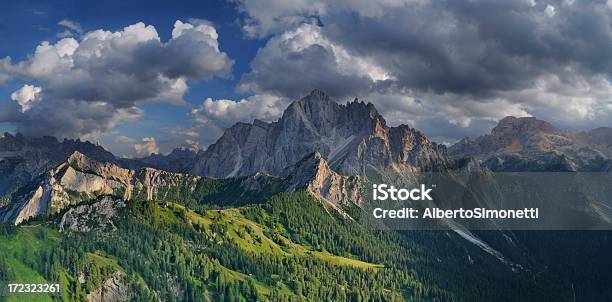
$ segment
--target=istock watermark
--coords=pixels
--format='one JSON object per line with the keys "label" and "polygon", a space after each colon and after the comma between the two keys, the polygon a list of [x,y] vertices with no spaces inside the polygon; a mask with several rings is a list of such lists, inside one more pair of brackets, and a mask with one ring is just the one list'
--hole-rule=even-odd
{"label": "istock watermark", "polygon": [[420,188],[408,189],[404,188],[398,189],[395,186],[386,184],[373,184],[373,188],[372,192],[373,200],[378,201],[384,201],[390,198],[391,200],[398,201],[402,201],[411,200],[415,201],[420,200],[422,201],[427,200],[431,201],[433,200],[430,194],[433,189],[436,185],[432,185],[431,188],[426,188],[426,184],[421,184]]}
{"label": "istock watermark", "polygon": [[362,191],[361,220],[386,228],[407,230],[416,229],[426,230],[453,229],[457,228],[479,230],[612,230],[612,185],[612,173],[606,172],[519,172],[488,172],[449,173],[445,172],[390,174],[369,178]]}

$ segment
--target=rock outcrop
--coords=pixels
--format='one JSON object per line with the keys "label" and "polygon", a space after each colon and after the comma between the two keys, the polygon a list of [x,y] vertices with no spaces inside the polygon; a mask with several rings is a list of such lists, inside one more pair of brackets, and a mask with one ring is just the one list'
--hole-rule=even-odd
{"label": "rock outcrop", "polygon": [[[8,133],[4,133],[0,138],[0,197],[31,181],[55,166],[61,163],[71,154],[76,151],[86,155],[88,157],[102,162],[117,163],[115,156],[100,146],[86,141],[68,139],[60,141],[53,137],[27,138],[20,134],[12,135]],[[0,206],[4,205],[0,200]]]}
{"label": "rock outcrop", "polygon": [[184,174],[169,172],[148,168],[137,171],[122,168],[112,163],[96,161],[87,157],[76,150],[65,162],[50,170],[11,195],[11,202],[0,209],[0,221],[10,221],[18,224],[33,217],[58,213],[72,205],[76,205],[84,201],[94,200],[99,196],[112,195],[127,201],[137,196],[150,200],[157,198],[163,199],[172,191],[178,191],[188,194],[196,189],[196,184],[200,177]]}
{"label": "rock outcrop", "polygon": [[361,206],[362,202],[362,186],[360,176],[346,176],[338,174],[332,170],[319,152],[314,152],[304,158],[294,165],[287,168],[285,172],[286,178],[286,190],[291,192],[299,190],[305,190],[324,201],[325,204],[337,210],[342,211],[342,207],[353,205]]}
{"label": "rock outcrop", "polygon": [[102,284],[98,289],[91,293],[87,295],[87,301],[92,302],[118,302],[129,301],[134,298],[134,293],[127,284],[126,279],[125,273],[119,271],[114,273],[106,280]]}
{"label": "rock outcrop", "polygon": [[95,161],[76,151],[64,162],[13,193],[9,204],[0,208],[0,221],[8,221],[19,224],[34,217],[56,214],[68,209],[59,225],[63,229],[90,231],[81,223],[90,219],[105,221],[112,216],[111,210],[119,206],[121,201],[128,201],[135,198],[149,200],[175,200],[187,197],[202,201],[211,200],[222,202],[242,204],[249,201],[264,200],[279,192],[288,191],[306,190],[335,207],[361,203],[359,192],[360,184],[358,177],[340,175],[332,170],[318,152],[314,152],[286,169],[281,177],[262,173],[226,179],[205,179],[199,176],[170,172],[149,168],[144,168],[137,171],[126,169],[113,164]]}
{"label": "rock outcrop", "polygon": [[106,195],[99,201],[92,204],[80,205],[70,209],[63,215],[59,225],[60,232],[94,232],[105,233],[112,232],[116,230],[113,220],[117,213],[117,210],[126,206],[125,202],[121,200],[114,200]]}

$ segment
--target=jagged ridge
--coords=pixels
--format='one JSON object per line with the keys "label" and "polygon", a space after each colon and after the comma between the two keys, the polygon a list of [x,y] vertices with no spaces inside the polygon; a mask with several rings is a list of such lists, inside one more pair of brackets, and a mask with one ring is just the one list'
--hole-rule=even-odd
{"label": "jagged ridge", "polygon": [[226,130],[222,137],[205,151],[201,151],[197,156],[192,173],[197,175],[219,177],[247,175],[259,172],[281,175],[286,167],[295,163],[305,156],[316,151],[328,161],[333,169],[344,174],[353,175],[364,174],[365,169],[391,169],[397,171],[430,170],[448,165],[445,147],[431,142],[420,132],[407,126],[389,127],[373,105],[355,100],[346,104],[339,104],[321,91],[315,90],[307,96],[291,104],[278,121],[271,123],[255,120],[252,124],[238,123]]}
{"label": "jagged ridge", "polygon": [[[11,135],[9,132],[0,137],[0,196],[13,192],[17,188],[32,180],[65,160],[71,154],[75,151],[77,151],[99,161],[113,163],[118,163],[114,155],[98,145],[85,141],[66,139],[60,142],[56,138],[47,136],[38,138],[27,138],[21,134]],[[0,200],[0,206],[4,204]]]}
{"label": "jagged ridge", "polygon": [[612,128],[599,128],[594,130],[578,133],[559,129],[547,122],[531,117],[518,118],[514,117],[506,117],[499,122],[497,126],[492,129],[491,133],[479,137],[474,140],[466,138],[449,148],[448,154],[456,158],[472,157],[484,161],[489,168],[495,171],[610,171],[612,167],[612,149],[608,143],[612,135]]}
{"label": "jagged ridge", "polygon": [[352,205],[361,206],[363,202],[362,197],[362,184],[359,176],[346,176],[338,174],[331,169],[320,153],[316,151],[307,156],[294,165],[287,168],[285,172],[286,178],[286,191],[292,192],[304,189],[324,202],[324,205],[328,206],[339,212],[344,214],[343,208]]}
{"label": "jagged ridge", "polygon": [[150,200],[154,199],[180,201],[185,198],[200,202],[214,200],[228,204],[262,201],[279,192],[288,191],[306,190],[334,207],[351,203],[360,204],[358,178],[343,176],[331,170],[320,154],[316,153],[300,161],[282,178],[261,173],[256,173],[250,176],[238,177],[226,179],[215,179],[148,168],[144,168],[137,171],[123,168],[111,163],[99,162],[91,159],[79,152],[74,152],[67,160],[15,192],[11,197],[11,203],[0,209],[0,221],[8,221],[19,224],[33,217],[58,213],[72,206],[104,196],[113,196],[120,200],[129,201],[136,198]]}

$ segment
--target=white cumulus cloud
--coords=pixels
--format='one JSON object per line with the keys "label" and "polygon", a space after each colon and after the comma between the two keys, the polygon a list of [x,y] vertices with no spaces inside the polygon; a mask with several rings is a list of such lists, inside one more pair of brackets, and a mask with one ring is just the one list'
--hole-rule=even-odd
{"label": "white cumulus cloud", "polygon": [[239,86],[239,90],[263,94],[270,93],[283,95],[294,99],[303,96],[304,92],[314,89],[321,89],[333,95],[340,96],[354,95],[370,89],[375,82],[387,80],[391,77],[386,69],[374,63],[370,58],[353,53],[349,53],[344,47],[329,40],[323,33],[321,27],[313,24],[304,24],[299,27],[271,38],[264,47],[260,49],[251,63],[251,71],[243,76]]}
{"label": "white cumulus cloud", "polygon": [[266,121],[273,121],[280,117],[287,104],[287,100],[273,95],[256,95],[238,101],[219,99],[221,100],[214,100],[208,97],[202,104],[191,111],[191,115],[194,120],[200,123],[211,124],[220,128],[227,128],[237,122],[251,122],[255,119]]}
{"label": "white cumulus cloud", "polygon": [[159,152],[159,148],[155,139],[156,138],[150,137],[144,137],[146,138],[142,138],[141,142],[133,144],[133,147],[136,154],[140,156],[147,156],[153,154],[158,154]]}
{"label": "white cumulus cloud", "polygon": [[549,4],[548,4],[545,9],[545,12],[548,17],[554,17],[556,13],[556,8],[553,6]]}
{"label": "white cumulus cloud", "polygon": [[183,142],[182,147],[183,147],[193,151],[197,151],[200,149],[200,145],[198,141],[197,140],[187,139]]}
{"label": "white cumulus cloud", "polygon": [[11,99],[19,104],[21,108],[22,113],[27,111],[31,108],[33,103],[41,100],[40,93],[42,92],[42,88],[31,85],[25,85],[11,94]]}
{"label": "white cumulus cloud", "polygon": [[59,20],[58,25],[66,28],[79,34],[83,32],[83,29],[81,25],[77,22],[68,19],[64,19],[60,21]]}
{"label": "white cumulus cloud", "polygon": [[[168,102],[176,104],[184,104],[183,97],[188,89],[188,81],[206,80],[216,76],[223,77],[230,75],[233,62],[219,47],[217,32],[213,26],[203,21],[191,23],[178,20],[174,24],[172,37],[166,41],[162,41],[155,27],[141,22],[130,25],[116,32],[100,29],[82,33],[78,38],[68,37],[54,42],[42,41],[32,54],[22,61],[12,63],[10,56],[0,60],[0,83],[10,77],[16,77],[36,83],[38,93],[30,84],[14,95],[21,106],[21,112],[16,112],[12,115],[5,113],[0,121],[13,123],[19,132],[34,135],[53,135],[61,137],[81,137],[95,135],[107,131],[119,122],[132,121],[142,117],[142,111],[136,107],[139,102]],[[80,30],[80,25],[69,20],[62,20],[59,24],[74,31]],[[37,102],[40,91],[44,92],[44,101]]]}

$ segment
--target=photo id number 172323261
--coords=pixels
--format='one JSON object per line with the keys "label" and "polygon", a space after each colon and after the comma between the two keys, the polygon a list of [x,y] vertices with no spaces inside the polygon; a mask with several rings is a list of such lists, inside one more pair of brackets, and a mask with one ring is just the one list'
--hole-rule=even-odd
{"label": "photo id number 172323261", "polygon": [[61,287],[59,283],[31,283],[9,282],[3,282],[0,291],[0,296],[5,296],[25,294],[38,294],[57,295],[61,294]]}

